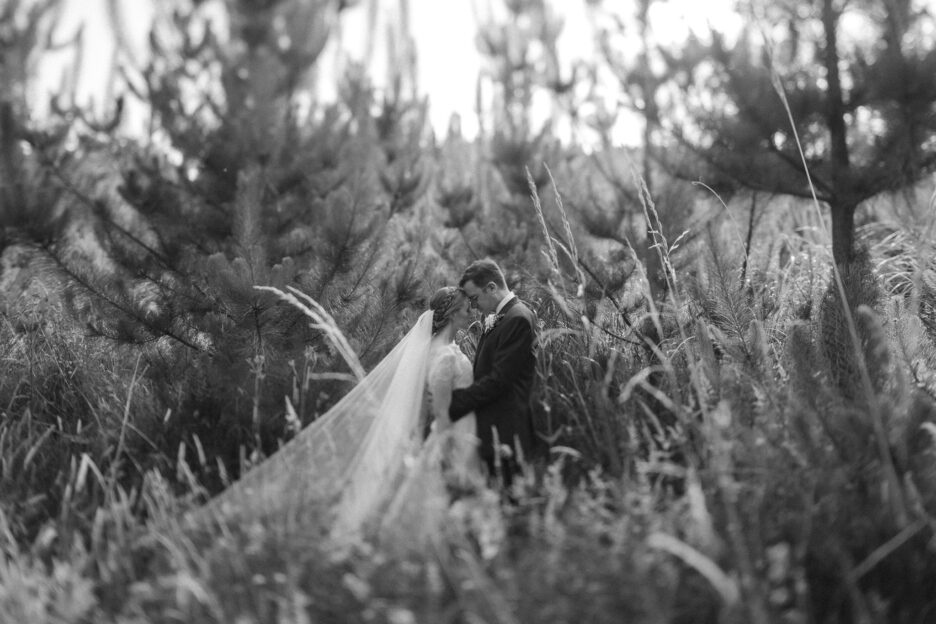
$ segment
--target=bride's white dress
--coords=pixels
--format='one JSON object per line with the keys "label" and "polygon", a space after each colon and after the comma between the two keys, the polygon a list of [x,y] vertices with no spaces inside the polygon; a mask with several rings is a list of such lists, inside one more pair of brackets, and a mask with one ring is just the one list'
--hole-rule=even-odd
{"label": "bride's white dress", "polygon": [[[241,521],[261,520],[285,523],[299,531],[323,532],[335,545],[350,544],[365,535],[377,535],[382,543],[418,546],[439,537],[452,489],[483,487],[484,479],[476,449],[475,418],[470,414],[451,425],[447,414],[453,389],[472,384],[472,364],[453,342],[444,344],[431,336],[432,311],[424,313],[404,339],[337,404],[278,451],[216,497],[190,518],[197,523],[206,518]],[[429,436],[422,440],[426,411],[435,417]]]}
{"label": "bride's white dress", "polygon": [[454,423],[450,423],[448,413],[453,390],[470,386],[473,381],[472,365],[467,357],[454,342],[432,346],[430,352],[430,361],[427,382],[428,402],[434,421],[434,427],[430,437],[440,437],[443,448],[442,457],[450,480],[461,482],[469,486],[480,477],[480,461],[477,451],[476,420],[474,413],[469,414]]}
{"label": "bride's white dress", "polygon": [[476,422],[474,414],[470,414],[453,423],[449,422],[448,411],[453,390],[471,385],[473,378],[471,363],[455,343],[443,343],[434,340],[430,350],[426,387],[426,413],[432,420],[430,432],[422,444],[417,443],[405,461],[400,481],[386,507],[379,515],[378,537],[383,544],[398,549],[420,549],[440,539],[451,491],[471,492],[483,487],[484,480],[477,449]]}

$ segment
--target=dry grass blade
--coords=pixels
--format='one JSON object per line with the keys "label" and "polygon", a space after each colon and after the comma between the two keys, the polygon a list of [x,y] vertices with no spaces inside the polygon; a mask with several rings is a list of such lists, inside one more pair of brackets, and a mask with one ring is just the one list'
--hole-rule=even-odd
{"label": "dry grass blade", "polygon": [[662,550],[678,558],[702,575],[713,587],[727,606],[734,606],[739,602],[740,594],[736,581],[725,573],[717,564],[696,549],[682,541],[668,534],[657,532],[650,535],[647,540],[647,545],[655,549]]}
{"label": "dry grass blade", "polygon": [[671,249],[663,231],[663,227],[655,204],[645,181],[631,164],[635,184],[639,191],[638,196],[648,225],[647,232],[652,238],[651,247],[655,249],[660,259],[668,291],[674,296],[677,292],[676,288],[677,284],[676,273],[670,258]]}
{"label": "dry grass blade", "polygon": [[546,242],[549,261],[554,272],[559,275],[559,265],[558,256],[551,236],[548,229],[545,217],[539,197],[536,188],[536,184],[528,167],[525,168],[528,183],[530,190],[534,208],[543,231],[544,238]]}
{"label": "dry grass blade", "polygon": [[647,366],[630,377],[624,387],[620,392],[617,399],[619,405],[624,405],[631,397],[634,391],[639,387],[644,388],[648,385],[646,381],[651,375],[660,372],[666,372],[663,366]]}
{"label": "dry grass blade", "polygon": [[323,306],[309,296],[292,286],[288,287],[288,293],[274,287],[254,286],[258,290],[270,292],[279,298],[295,306],[314,321],[312,327],[326,334],[350,368],[359,382],[367,375],[352,347],[334,319]]}
{"label": "dry grass blade", "polygon": [[86,481],[87,475],[89,471],[94,474],[97,479],[99,486],[104,490],[107,485],[107,481],[96,464],[87,453],[82,452],[80,462],[74,482],[74,492],[78,492],[83,489]]}
{"label": "dry grass blade", "polygon": [[849,578],[850,582],[856,582],[873,569],[880,563],[923,529],[929,525],[928,521],[924,519],[920,519],[906,527],[896,535],[873,551],[870,555],[853,569],[849,574]]}
{"label": "dry grass blade", "polygon": [[578,265],[579,256],[572,231],[571,224],[566,211],[564,208],[561,196],[558,190],[558,187],[551,171],[548,166],[544,163],[544,167],[548,175],[553,188],[556,203],[559,210],[567,240],[567,244],[570,254],[569,254],[574,266]]}
{"label": "dry grass blade", "polygon": [[[31,446],[28,451],[23,462],[22,468],[23,472],[27,469],[45,441],[49,439],[54,430],[52,427],[48,427]],[[0,448],[2,448],[2,438],[0,438]],[[6,434],[6,430],[4,430],[3,434]]]}
{"label": "dry grass blade", "polygon": [[140,361],[142,353],[137,358],[131,379],[124,408],[124,412],[116,450],[110,471],[109,479],[110,487],[109,489],[113,489],[116,485],[121,456],[124,450],[127,428],[130,417],[130,408],[132,401],[135,386],[139,378],[138,374]]}

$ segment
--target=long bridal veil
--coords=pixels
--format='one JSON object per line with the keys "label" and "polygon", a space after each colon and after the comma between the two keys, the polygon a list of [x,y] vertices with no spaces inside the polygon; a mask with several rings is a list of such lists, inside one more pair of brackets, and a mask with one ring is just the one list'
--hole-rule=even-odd
{"label": "long bridal veil", "polygon": [[[414,326],[387,356],[329,411],[308,426],[273,455],[254,468],[203,507],[198,514],[217,519],[283,521],[303,531],[319,530],[338,540],[354,536],[393,498],[407,462],[421,443],[420,416],[422,412],[431,338],[432,312],[428,311],[420,316]],[[322,318],[296,298],[277,291],[284,298],[303,309],[314,319]],[[306,297],[307,304],[318,306]]]}

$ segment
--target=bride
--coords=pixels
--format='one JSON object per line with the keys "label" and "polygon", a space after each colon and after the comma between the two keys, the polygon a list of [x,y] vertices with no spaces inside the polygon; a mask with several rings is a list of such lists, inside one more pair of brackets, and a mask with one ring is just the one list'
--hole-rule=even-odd
{"label": "bride", "polygon": [[[277,521],[307,533],[313,529],[338,544],[354,541],[364,535],[376,535],[382,540],[407,542],[431,540],[438,532],[452,490],[476,490],[483,487],[484,479],[477,450],[476,424],[473,413],[452,424],[447,414],[453,390],[472,384],[472,365],[455,342],[456,334],[471,324],[470,300],[460,288],[448,286],[434,292],[428,309],[395,348],[338,403],[279,450],[211,501],[199,513],[223,521]],[[292,288],[290,294],[268,289],[300,308],[336,341],[340,352],[343,340],[327,312],[313,300]]]}

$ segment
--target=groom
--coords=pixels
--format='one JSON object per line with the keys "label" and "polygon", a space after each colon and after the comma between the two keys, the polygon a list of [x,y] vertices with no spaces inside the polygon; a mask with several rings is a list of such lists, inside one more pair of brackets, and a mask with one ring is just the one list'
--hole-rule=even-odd
{"label": "groom", "polygon": [[484,314],[484,329],[477,346],[474,363],[474,383],[467,388],[454,390],[449,411],[452,422],[473,411],[477,416],[477,436],[480,440],[479,452],[491,475],[501,475],[505,484],[509,484],[519,467],[518,452],[529,458],[533,442],[533,431],[530,399],[534,379],[536,358],[536,321],[533,312],[508,289],[502,272],[496,263],[489,259],[474,261],[464,272],[459,283],[473,305]]}

